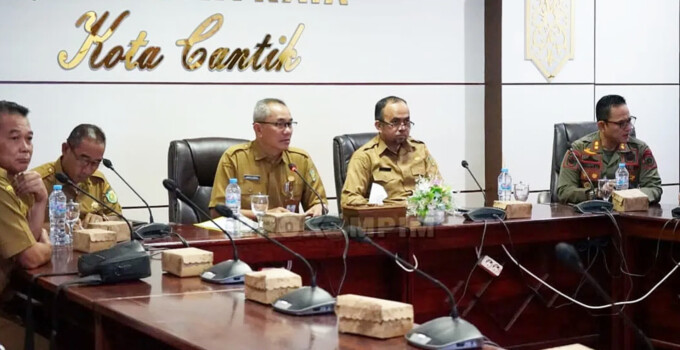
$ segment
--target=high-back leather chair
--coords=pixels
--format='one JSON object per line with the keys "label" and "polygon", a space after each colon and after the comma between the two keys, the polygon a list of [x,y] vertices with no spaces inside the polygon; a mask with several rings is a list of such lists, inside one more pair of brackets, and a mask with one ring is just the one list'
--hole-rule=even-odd
{"label": "high-back leather chair", "polygon": [[338,213],[342,213],[341,202],[341,195],[343,186],[345,181],[349,162],[354,151],[377,135],[377,133],[360,133],[356,134],[347,134],[336,136],[333,140],[333,153],[334,169],[336,193],[337,199]]}
{"label": "high-back leather chair", "polygon": [[[174,180],[181,191],[201,208],[207,211],[211,195],[213,183],[219,160],[227,148],[234,145],[249,142],[243,139],[210,137],[212,138],[202,138],[175,140],[170,143],[168,154],[168,178]],[[169,221],[179,223],[194,223],[207,220],[186,204],[178,200],[173,192],[169,192]]]}
{"label": "high-back leather chair", "polygon": [[[562,160],[570,144],[584,136],[598,130],[597,123],[593,121],[589,122],[569,123],[559,123],[554,125],[554,133],[550,188],[551,190],[551,202],[558,203],[557,188]],[[635,136],[635,128],[631,132],[631,136]]]}

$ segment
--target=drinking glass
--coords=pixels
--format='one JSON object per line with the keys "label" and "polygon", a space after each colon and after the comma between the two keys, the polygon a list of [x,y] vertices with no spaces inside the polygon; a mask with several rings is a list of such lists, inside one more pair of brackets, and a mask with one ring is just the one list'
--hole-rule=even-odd
{"label": "drinking glass", "polygon": [[606,201],[608,201],[611,196],[612,193],[615,188],[616,182],[617,181],[613,179],[609,179],[603,178],[598,180],[598,196],[602,199]]}
{"label": "drinking glass", "polygon": [[77,202],[72,201],[74,200],[69,200],[66,205],[66,220],[68,227],[68,232],[71,241],[73,240],[74,226],[78,221],[80,216],[80,204]]}
{"label": "drinking glass", "polygon": [[529,184],[524,184],[521,180],[519,183],[514,185],[514,196],[517,201],[521,201],[523,202],[527,201],[529,195],[530,189]]}
{"label": "drinking glass", "polygon": [[262,229],[263,225],[262,218],[266,212],[268,208],[268,195],[259,194],[255,194],[250,196],[251,204],[251,208],[253,212],[257,218],[258,222],[258,228]]}

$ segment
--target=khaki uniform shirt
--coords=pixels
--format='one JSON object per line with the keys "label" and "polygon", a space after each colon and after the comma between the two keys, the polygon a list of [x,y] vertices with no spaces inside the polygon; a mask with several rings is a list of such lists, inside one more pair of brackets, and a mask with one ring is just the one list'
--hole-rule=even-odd
{"label": "khaki uniform shirt", "polygon": [[[90,177],[83,182],[79,183],[78,187],[94,196],[114,209],[119,213],[123,212],[118,200],[117,196],[103,174],[97,169]],[[106,215],[111,212],[87,196],[75,190],[68,185],[64,185],[62,189],[68,199],[80,203],[80,218],[84,220],[88,213],[100,215]],[[44,164],[32,170],[39,173],[48,192],[51,193],[55,184],[61,184],[56,178],[55,173],[64,173],[61,163],[61,157],[57,161]],[[49,222],[49,212],[46,212],[45,221]]]}
{"label": "khaki uniform shirt", "polygon": [[283,207],[296,212],[300,203],[305,211],[320,202],[316,195],[306,186],[298,176],[288,168],[288,163],[294,163],[300,173],[321,196],[327,206],[325,191],[322,182],[309,154],[300,149],[291,147],[282,153],[281,158],[274,163],[269,162],[256,141],[246,143],[233,146],[226,150],[220,160],[216,172],[209,205],[212,209],[218,204],[225,204],[225,191],[230,178],[238,178],[238,184],[241,189],[241,208],[251,210],[250,194],[267,194],[269,198],[269,208]]}
{"label": "khaki uniform shirt", "polygon": [[30,228],[27,217],[30,209],[34,203],[34,199],[32,195],[27,195],[19,197],[16,195],[10,181],[7,177],[7,173],[5,169],[0,168],[0,293],[3,291],[8,282],[11,270],[14,264],[14,257],[20,253],[34,245],[36,241]]}
{"label": "khaki uniform shirt", "polygon": [[387,203],[404,203],[408,197],[412,194],[415,187],[415,181],[421,176],[432,178],[441,177],[436,161],[432,157],[424,143],[410,138],[400,148],[398,154],[392,152],[378,135],[355,151],[351,158],[341,196],[341,205],[367,204],[371,184],[376,183],[384,187],[388,197],[382,202]]}
{"label": "khaki uniform shirt", "polygon": [[657,165],[651,150],[645,143],[631,136],[627,143],[622,143],[612,155],[608,162],[606,161],[598,132],[594,132],[572,143],[573,153],[567,151],[562,162],[557,190],[559,201],[563,203],[578,203],[588,199],[587,193],[590,189],[590,183],[574,158],[574,154],[583,166],[594,186],[598,186],[598,180],[602,178],[615,179],[615,174],[619,163],[625,163],[629,174],[629,188],[638,188],[647,195],[652,203],[659,201],[662,193],[661,180],[658,172]]}

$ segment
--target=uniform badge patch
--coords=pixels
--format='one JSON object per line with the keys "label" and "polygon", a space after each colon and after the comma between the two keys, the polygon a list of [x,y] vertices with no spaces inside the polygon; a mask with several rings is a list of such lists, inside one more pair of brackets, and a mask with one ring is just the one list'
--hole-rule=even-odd
{"label": "uniform badge patch", "polygon": [[578,167],[576,160],[574,156],[574,152],[568,152],[566,157],[564,159],[562,166],[564,168],[573,170],[577,170],[577,165]]}
{"label": "uniform badge patch", "polygon": [[309,174],[312,180],[312,182],[316,182],[316,173],[314,169],[313,168],[309,170]]}
{"label": "uniform badge patch", "polygon": [[643,169],[648,170],[654,169],[657,168],[657,163],[656,165],[655,159],[650,149],[647,149],[643,154],[641,162],[642,164]]}
{"label": "uniform badge patch", "polygon": [[108,202],[112,204],[116,204],[118,200],[117,196],[113,190],[111,189],[109,189],[105,194],[105,196]]}

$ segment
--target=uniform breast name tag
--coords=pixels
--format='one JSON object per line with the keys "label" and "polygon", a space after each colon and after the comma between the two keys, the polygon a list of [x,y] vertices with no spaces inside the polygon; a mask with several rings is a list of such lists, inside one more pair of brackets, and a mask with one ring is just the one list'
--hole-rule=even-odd
{"label": "uniform breast name tag", "polygon": [[384,172],[391,172],[392,169],[390,168],[385,167],[381,167],[380,166],[379,171]]}
{"label": "uniform breast name tag", "polygon": [[244,175],[244,179],[246,180],[253,181],[258,181],[260,180],[260,176],[258,175],[246,175],[248,174]]}

